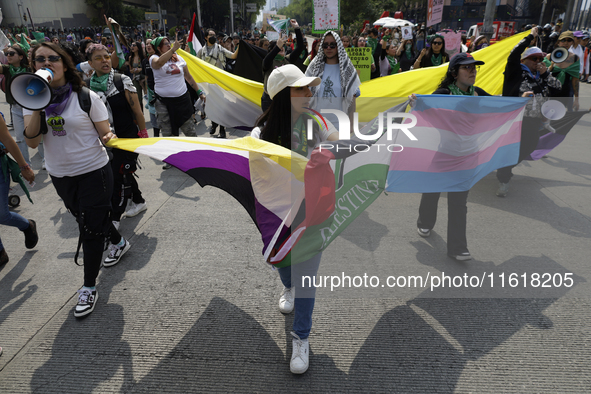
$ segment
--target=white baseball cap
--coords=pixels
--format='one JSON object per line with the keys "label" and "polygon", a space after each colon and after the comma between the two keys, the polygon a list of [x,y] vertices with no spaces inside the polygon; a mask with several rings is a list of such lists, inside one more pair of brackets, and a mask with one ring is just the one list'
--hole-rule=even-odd
{"label": "white baseball cap", "polygon": [[267,81],[267,92],[272,100],[275,96],[275,95],[287,87],[293,87],[316,86],[320,85],[321,79],[317,77],[306,77],[304,73],[296,66],[292,64],[288,64],[277,68],[271,73]]}

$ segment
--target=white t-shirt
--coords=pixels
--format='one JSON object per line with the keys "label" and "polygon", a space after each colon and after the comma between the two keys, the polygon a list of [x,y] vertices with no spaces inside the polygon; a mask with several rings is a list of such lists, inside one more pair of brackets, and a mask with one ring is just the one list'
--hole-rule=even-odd
{"label": "white t-shirt", "polygon": [[575,54],[579,57],[580,61],[580,73],[583,73],[584,67],[584,63],[583,59],[584,55],[584,50],[582,46],[580,45],[578,45],[575,49],[575,46],[573,44],[569,50],[569,51]]}
{"label": "white t-shirt", "polygon": [[152,64],[153,61],[159,57],[153,54],[150,58],[149,61],[153,71],[155,84],[155,93],[162,97],[181,97],[187,90],[184,77],[184,68],[187,64],[181,56],[177,54],[178,59],[177,63],[170,60],[159,69],[155,69]]}
{"label": "white t-shirt", "polygon": [[[104,167],[109,160],[106,150],[102,144],[97,130],[92,122],[97,123],[108,119],[108,113],[106,107],[96,93],[91,91],[90,95],[91,101],[90,119],[80,106],[77,93],[73,91],[65,109],[60,116],[46,115],[48,127],[48,133],[43,136],[43,140],[45,151],[46,166],[48,173],[56,177],[75,176],[87,173]],[[33,111],[23,109],[23,116],[31,115]]]}

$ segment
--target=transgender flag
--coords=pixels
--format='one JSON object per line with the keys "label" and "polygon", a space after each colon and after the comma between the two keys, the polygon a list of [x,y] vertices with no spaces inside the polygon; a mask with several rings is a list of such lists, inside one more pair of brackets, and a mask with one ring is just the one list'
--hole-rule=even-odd
{"label": "transgender flag", "polygon": [[403,152],[393,153],[388,173],[386,187],[387,191],[407,193],[455,192],[468,190],[479,180],[496,169],[517,164],[519,155],[522,119],[528,98],[491,96],[483,97],[447,95],[417,96],[416,104],[411,113],[417,117],[417,125],[409,129],[418,141],[410,141],[401,131],[394,142],[404,146]]}

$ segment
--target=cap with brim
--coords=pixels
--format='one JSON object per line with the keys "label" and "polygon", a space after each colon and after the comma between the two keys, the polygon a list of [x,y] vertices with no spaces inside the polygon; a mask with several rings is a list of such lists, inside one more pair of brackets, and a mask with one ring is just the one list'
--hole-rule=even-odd
{"label": "cap with brim", "polygon": [[536,47],[532,47],[528,48],[523,52],[521,56],[521,60],[532,57],[544,57],[547,55],[540,48]]}
{"label": "cap with brim", "polygon": [[485,62],[474,59],[471,54],[467,53],[459,53],[455,55],[454,55],[451,60],[449,65],[449,69],[453,69],[455,67],[459,65],[469,65],[467,64],[483,65],[486,63]]}
{"label": "cap with brim", "polygon": [[573,36],[578,38],[582,38],[583,36],[583,32],[581,31],[575,31],[574,33],[573,31]]}
{"label": "cap with brim", "polygon": [[270,97],[272,100],[279,92],[288,87],[293,87],[316,86],[320,85],[321,79],[317,77],[306,77],[304,73],[295,65],[289,64],[277,68],[272,72],[267,81],[267,90]]}
{"label": "cap with brim", "polygon": [[573,40],[574,42],[574,35],[572,31],[566,31],[561,33],[558,40],[560,41],[566,38],[569,38]]}

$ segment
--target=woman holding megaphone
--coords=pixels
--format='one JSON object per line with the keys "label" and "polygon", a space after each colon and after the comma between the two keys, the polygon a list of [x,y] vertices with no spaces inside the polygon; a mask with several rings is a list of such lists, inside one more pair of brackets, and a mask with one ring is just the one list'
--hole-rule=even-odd
{"label": "woman holding megaphone", "polygon": [[[6,78],[6,100],[11,106],[11,117],[15,133],[16,142],[27,164],[31,164],[27,145],[23,136],[24,127],[23,112],[23,107],[15,101],[10,88],[13,78],[19,74],[31,71],[30,70],[26,52],[17,44],[9,48],[6,53],[8,64],[3,64],[0,71]],[[43,157],[43,153],[41,149],[42,145],[40,145],[40,153]]]}
{"label": "woman holding megaphone", "polygon": [[573,97],[574,99],[571,106],[571,102],[568,103],[569,110],[574,109],[576,112],[579,108],[579,84],[580,60],[578,56],[568,51],[574,43],[574,35],[572,31],[567,31],[560,34],[557,44],[557,48],[565,48],[566,52],[565,60],[559,63],[553,62],[551,53],[543,60],[548,69],[561,83],[561,89],[551,89],[551,95],[554,97]]}
{"label": "woman holding megaphone", "polygon": [[86,88],[70,57],[60,46],[48,43],[42,43],[32,51],[33,67],[35,71],[45,67],[52,72],[53,78],[49,80],[52,93],[51,103],[45,108],[45,117],[39,111],[24,110],[25,136],[30,147],[35,148],[44,134],[47,170],[51,177],[53,185],[69,211],[76,217],[80,232],[78,249],[82,244],[84,255],[84,285],[79,291],[78,301],[74,313],[74,317],[82,317],[92,312],[98,297],[95,285],[102,261],[104,241],[107,236],[116,248],[112,249],[104,262],[104,266],[111,266],[118,263],[123,254],[130,248],[129,242],[122,237],[113,225],[110,216],[113,185],[113,176],[106,150],[103,144],[116,137],[110,130],[107,109],[97,94]]}

